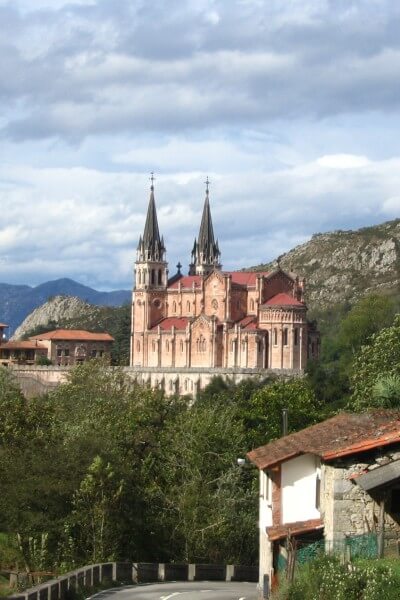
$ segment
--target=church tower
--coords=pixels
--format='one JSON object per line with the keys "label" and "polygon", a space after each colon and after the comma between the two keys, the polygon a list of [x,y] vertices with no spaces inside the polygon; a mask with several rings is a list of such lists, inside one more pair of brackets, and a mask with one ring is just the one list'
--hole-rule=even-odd
{"label": "church tower", "polygon": [[144,332],[148,330],[166,314],[166,293],[168,281],[168,264],[166,260],[166,251],[163,238],[160,236],[154,194],[154,177],[152,172],[151,177],[150,197],[143,236],[140,236],[137,251],[137,256],[135,264],[135,287],[133,292],[131,360],[131,365],[144,366],[147,349]]}
{"label": "church tower", "polygon": [[209,181],[207,176],[206,185],[206,196],[203,211],[202,219],[198,237],[194,242],[192,253],[192,261],[189,272],[190,275],[207,275],[215,269],[222,269],[219,260],[221,254],[218,245],[218,240],[215,241],[209,201]]}

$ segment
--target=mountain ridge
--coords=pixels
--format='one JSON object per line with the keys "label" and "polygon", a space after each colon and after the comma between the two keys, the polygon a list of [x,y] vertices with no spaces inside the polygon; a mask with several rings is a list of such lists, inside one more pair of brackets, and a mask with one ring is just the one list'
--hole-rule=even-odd
{"label": "mountain ridge", "polygon": [[117,290],[109,292],[98,291],[93,288],[79,283],[69,278],[61,278],[42,283],[37,286],[19,285],[0,283],[0,321],[7,323],[9,327],[8,335],[12,335],[14,331],[32,311],[45,303],[48,299],[58,295],[76,297],[90,304],[101,306],[120,306],[126,302],[130,302],[131,296],[131,292],[127,290]]}

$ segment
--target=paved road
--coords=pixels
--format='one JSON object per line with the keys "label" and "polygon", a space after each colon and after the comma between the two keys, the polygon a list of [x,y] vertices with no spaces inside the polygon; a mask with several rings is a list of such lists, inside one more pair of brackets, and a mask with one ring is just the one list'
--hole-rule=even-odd
{"label": "paved road", "polygon": [[102,591],[90,598],[94,600],[256,600],[257,596],[256,584],[252,583],[220,582],[177,582],[176,583],[146,584],[126,587]]}

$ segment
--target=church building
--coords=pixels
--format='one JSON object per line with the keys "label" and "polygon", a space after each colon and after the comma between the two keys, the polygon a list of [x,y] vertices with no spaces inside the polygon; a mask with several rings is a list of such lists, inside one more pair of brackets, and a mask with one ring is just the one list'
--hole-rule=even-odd
{"label": "church building", "polygon": [[181,265],[177,264],[177,273],[169,278],[164,239],[160,236],[152,181],[148,211],[143,235],[139,240],[135,270],[135,283],[132,306],[131,367],[149,374],[147,382],[165,386],[168,374],[175,373],[170,381],[170,391],[185,393],[193,391],[193,374],[199,374],[194,383],[202,387],[200,373],[205,371],[210,375],[228,373],[262,374],[265,370],[299,372],[305,368],[308,359],[318,356],[319,333],[307,320],[307,308],[304,301],[305,281],[294,274],[285,272],[279,268],[270,272],[223,271],[221,263],[221,253],[214,233],[210,208],[209,187],[207,179],[205,201],[199,233],[192,250],[188,276],[181,273]]}

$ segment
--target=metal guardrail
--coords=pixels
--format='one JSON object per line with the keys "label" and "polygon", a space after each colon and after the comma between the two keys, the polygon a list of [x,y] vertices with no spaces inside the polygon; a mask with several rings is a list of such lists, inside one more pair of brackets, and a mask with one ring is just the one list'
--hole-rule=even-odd
{"label": "metal guardrail", "polygon": [[32,588],[8,597],[9,600],[63,600],[79,589],[90,590],[105,584],[117,583],[122,584],[132,584],[169,581],[235,581],[258,582],[258,567],[252,566],[232,565],[195,564],[154,563],[111,562],[86,566],[48,581]]}

